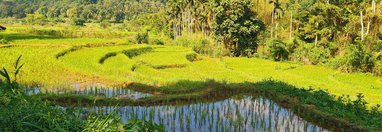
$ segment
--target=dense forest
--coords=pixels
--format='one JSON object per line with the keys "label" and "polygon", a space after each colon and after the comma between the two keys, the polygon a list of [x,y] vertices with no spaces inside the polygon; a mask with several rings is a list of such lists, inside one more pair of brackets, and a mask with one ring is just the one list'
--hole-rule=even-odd
{"label": "dense forest", "polygon": [[65,22],[65,19],[81,19],[87,22],[100,22],[106,20],[112,22],[120,23],[126,20],[131,20],[135,19],[140,14],[151,13],[155,13],[160,11],[163,7],[165,1],[157,0],[63,0],[59,1],[45,0],[16,0],[12,1],[6,0],[2,0],[0,6],[0,17],[14,17],[18,19],[28,17],[28,15],[41,15],[51,21],[61,22]]}
{"label": "dense forest", "polygon": [[269,58],[278,61],[293,61],[316,65],[323,64],[347,72],[361,71],[366,72],[371,72],[378,75],[382,75],[382,40],[382,1],[376,0],[360,0],[356,1],[348,0],[329,1],[317,0],[198,0],[125,0],[121,1],[113,0],[67,0],[61,1],[39,0],[16,0],[12,1],[2,0],[0,4],[0,17],[9,22],[14,21],[30,24],[44,24],[62,22],[71,23],[75,25],[82,25],[86,23],[140,23],[140,26],[149,26],[156,29],[157,33],[163,34],[175,40],[178,45],[194,47],[195,51],[206,54]]}

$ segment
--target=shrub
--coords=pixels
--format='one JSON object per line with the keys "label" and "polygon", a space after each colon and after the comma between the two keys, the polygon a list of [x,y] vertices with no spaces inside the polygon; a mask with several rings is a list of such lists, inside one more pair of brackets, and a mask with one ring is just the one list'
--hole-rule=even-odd
{"label": "shrub", "polygon": [[345,57],[346,61],[344,65],[343,66],[343,70],[350,72],[359,71],[371,71],[372,68],[374,64],[372,57],[370,53],[365,51],[360,45],[356,45],[348,48],[348,52],[346,56]]}
{"label": "shrub", "polygon": [[373,73],[376,75],[381,76],[382,74],[382,61],[377,61],[375,64],[374,68],[373,69]]}
{"label": "shrub", "polygon": [[207,55],[213,57],[229,56],[230,55],[230,51],[229,50],[219,46],[213,45],[213,39],[212,39],[208,37],[201,37],[197,35],[192,35],[194,36],[180,36],[175,39],[175,44],[179,46],[189,47],[193,49],[192,50],[199,54]]}
{"label": "shrub", "polygon": [[157,39],[155,39],[152,43],[155,45],[164,45],[164,44],[163,40]]}
{"label": "shrub", "polygon": [[46,25],[48,22],[45,16],[37,12],[38,13],[32,14],[26,14],[25,21],[29,24],[35,24],[42,25]]}
{"label": "shrub", "polygon": [[268,40],[267,45],[268,47],[271,55],[274,60],[277,61],[281,61],[288,60],[289,53],[287,49],[286,48],[286,44],[282,41],[277,39],[273,39],[269,41]]}
{"label": "shrub", "polygon": [[306,64],[314,64],[312,65],[321,64],[326,64],[330,59],[333,56],[338,52],[338,50],[333,43],[329,42],[326,44],[319,44],[315,45],[314,43],[307,43],[299,39],[294,39],[292,42],[287,44],[287,48],[289,53],[290,53],[289,58],[291,60],[299,62],[302,62]]}
{"label": "shrub", "polygon": [[187,53],[186,55],[186,59],[190,61],[191,62],[197,61],[198,59],[198,54],[194,52],[190,52],[192,53]]}
{"label": "shrub", "polygon": [[139,44],[143,44],[144,43],[148,44],[149,36],[148,37],[148,32],[144,32],[146,33],[138,33],[136,36],[136,42]]}
{"label": "shrub", "polygon": [[210,45],[211,45],[210,41],[209,41],[206,39],[199,39],[201,40],[197,40],[196,43],[195,42],[192,46],[192,49],[196,52],[202,54],[209,54],[211,48]]}
{"label": "shrub", "polygon": [[100,25],[102,28],[106,28],[110,27],[111,24],[107,21],[102,21],[100,24]]}
{"label": "shrub", "polygon": [[364,48],[362,44],[358,43],[350,45],[346,48],[344,55],[336,58],[330,62],[332,64],[330,64],[333,68],[337,68],[345,72],[354,72],[358,71],[365,72],[372,72],[375,65],[375,61],[372,54]]}
{"label": "shrub", "polygon": [[316,46],[318,47],[313,47],[306,50],[308,50],[307,54],[308,53],[309,62],[314,65],[321,63],[325,63],[329,61],[330,53],[329,49],[325,48],[321,46]]}
{"label": "shrub", "polygon": [[77,26],[85,26],[85,22],[87,22],[83,19],[75,18],[72,20],[72,25]]}

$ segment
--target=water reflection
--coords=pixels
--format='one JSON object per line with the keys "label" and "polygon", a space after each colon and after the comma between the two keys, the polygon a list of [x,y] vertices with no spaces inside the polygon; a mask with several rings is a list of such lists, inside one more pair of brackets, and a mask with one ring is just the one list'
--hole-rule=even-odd
{"label": "water reflection", "polygon": [[99,114],[106,114],[117,109],[117,113],[125,122],[131,119],[141,119],[154,121],[156,123],[164,125],[167,131],[213,131],[211,132],[220,131],[327,131],[298,117],[291,111],[279,106],[272,101],[264,98],[254,98],[250,96],[245,96],[238,99],[233,98],[211,103],[203,103],[175,106],[166,105],[164,106],[120,106],[116,107],[112,106],[95,106],[89,109]]}
{"label": "water reflection", "polygon": [[27,88],[24,90],[25,94],[29,95],[44,94],[64,94],[85,95],[91,95],[104,97],[108,98],[129,99],[133,99],[135,100],[141,98],[152,96],[152,94],[144,93],[139,92],[124,88],[115,88],[117,87],[112,88],[95,86],[84,88],[80,88],[79,86],[69,87],[71,88],[61,87],[53,87],[45,88],[42,86],[34,86],[36,87],[31,87]]}

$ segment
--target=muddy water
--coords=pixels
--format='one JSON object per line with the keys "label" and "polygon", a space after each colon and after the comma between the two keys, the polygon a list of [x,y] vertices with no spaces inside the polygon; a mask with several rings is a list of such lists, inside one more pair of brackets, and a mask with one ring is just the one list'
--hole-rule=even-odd
{"label": "muddy water", "polygon": [[117,114],[126,122],[131,119],[141,119],[155,122],[155,123],[164,125],[167,131],[233,131],[237,132],[238,131],[328,131],[300,118],[289,110],[281,107],[272,101],[268,99],[260,97],[255,98],[250,96],[243,96],[210,103],[201,103],[184,105],[170,106],[172,105],[156,106],[95,106],[88,109],[99,114],[106,114],[115,110]]}

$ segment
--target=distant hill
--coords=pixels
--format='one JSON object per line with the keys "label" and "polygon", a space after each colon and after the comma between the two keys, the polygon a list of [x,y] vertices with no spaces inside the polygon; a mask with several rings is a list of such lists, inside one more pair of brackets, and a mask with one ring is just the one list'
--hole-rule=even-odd
{"label": "distant hill", "polygon": [[0,18],[14,17],[18,19],[25,18],[29,14],[33,14],[37,13],[41,14],[51,21],[62,21],[68,18],[75,19],[82,19],[86,21],[100,21],[107,20],[113,22],[122,22],[125,20],[131,20],[135,18],[141,14],[154,13],[158,12],[162,8],[164,8],[164,3],[168,0],[57,0],[59,1],[53,0],[0,0]]}

